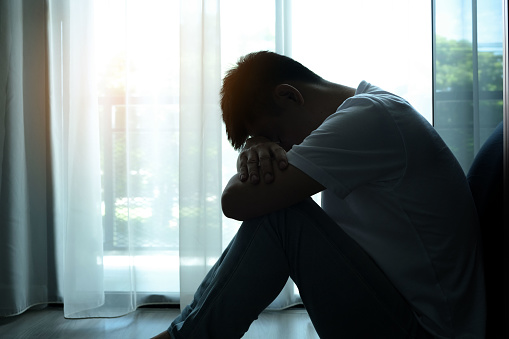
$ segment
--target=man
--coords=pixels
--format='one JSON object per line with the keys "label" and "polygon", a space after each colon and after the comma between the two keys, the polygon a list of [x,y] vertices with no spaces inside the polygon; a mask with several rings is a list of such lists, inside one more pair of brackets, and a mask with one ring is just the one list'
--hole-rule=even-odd
{"label": "man", "polygon": [[[222,208],[226,216],[244,221],[237,234],[197,291],[194,300],[160,337],[185,338],[240,338],[259,314],[278,294],[289,276],[294,280],[317,332],[323,338],[483,338],[485,320],[483,276],[477,217],[465,176],[453,155],[432,127],[403,99],[363,81],[356,89],[326,81],[296,61],[271,52],[259,52],[247,55],[227,74],[223,82],[221,106],[229,140],[236,149],[242,149],[238,159],[238,174],[230,180],[222,195]],[[308,197],[322,191],[322,209]]]}

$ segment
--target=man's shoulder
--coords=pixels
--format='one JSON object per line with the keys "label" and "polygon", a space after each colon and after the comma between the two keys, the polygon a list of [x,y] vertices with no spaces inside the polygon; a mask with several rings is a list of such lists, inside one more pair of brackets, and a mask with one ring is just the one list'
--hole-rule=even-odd
{"label": "man's shoulder", "polygon": [[403,104],[405,106],[410,106],[410,104],[403,98],[398,95],[383,89],[379,87],[365,81],[362,81],[357,88],[354,96],[345,101],[344,109],[345,108],[352,105],[359,105],[361,106],[370,103],[376,106],[382,107],[386,105],[391,105],[395,103],[399,104]]}

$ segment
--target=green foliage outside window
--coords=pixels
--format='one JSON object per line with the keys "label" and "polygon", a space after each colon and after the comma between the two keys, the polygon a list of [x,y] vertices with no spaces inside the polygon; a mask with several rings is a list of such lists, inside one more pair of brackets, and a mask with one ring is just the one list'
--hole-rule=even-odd
{"label": "green foliage outside window", "polygon": [[[503,57],[501,52],[474,50],[471,42],[464,40],[453,40],[438,36],[436,40],[435,61],[435,92],[434,115],[434,126],[451,149],[466,173],[478,149],[489,136],[497,124],[502,121],[503,113],[502,91],[503,87]],[[477,89],[474,85],[475,56],[477,57]],[[478,109],[478,115],[474,114],[474,107]],[[475,101],[474,94],[478,95],[478,102]]]}

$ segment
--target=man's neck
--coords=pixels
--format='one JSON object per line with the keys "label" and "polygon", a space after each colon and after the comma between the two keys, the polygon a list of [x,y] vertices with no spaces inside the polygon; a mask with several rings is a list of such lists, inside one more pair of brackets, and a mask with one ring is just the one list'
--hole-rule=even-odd
{"label": "man's neck", "polygon": [[356,89],[342,85],[330,82],[325,82],[314,89],[318,90],[315,93],[314,100],[316,100],[316,104],[319,109],[320,114],[324,120],[329,116],[337,111],[337,108],[346,100],[351,97],[355,95]]}

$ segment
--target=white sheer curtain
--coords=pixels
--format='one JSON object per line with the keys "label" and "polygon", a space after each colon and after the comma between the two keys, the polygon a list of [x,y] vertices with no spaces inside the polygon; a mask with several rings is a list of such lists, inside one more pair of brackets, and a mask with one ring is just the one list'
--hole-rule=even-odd
{"label": "white sheer curtain", "polygon": [[[57,214],[56,227],[62,231],[63,270],[61,274],[66,317],[111,316],[125,314],[140,305],[152,302],[175,302],[180,291],[181,304],[188,303],[198,284],[221,253],[221,124],[218,100],[221,76],[220,57],[219,1],[141,1],[73,2],[49,1],[49,34],[52,131],[53,135],[55,196]],[[104,33],[110,39],[99,39]]]}

